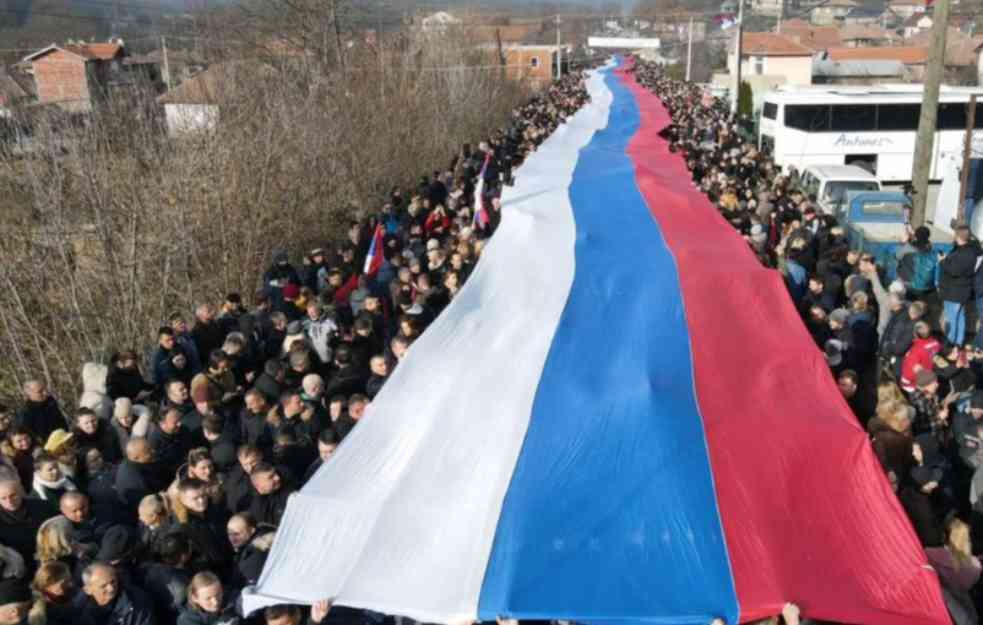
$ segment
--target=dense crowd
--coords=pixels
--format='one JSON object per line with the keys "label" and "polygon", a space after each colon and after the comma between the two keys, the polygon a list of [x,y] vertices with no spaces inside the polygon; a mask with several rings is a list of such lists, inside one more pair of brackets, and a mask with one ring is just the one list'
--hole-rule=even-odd
{"label": "dense crowd", "polygon": [[640,65],[635,72],[640,82],[660,97],[671,113],[672,125],[663,132],[673,150],[685,158],[694,183],[742,235],[763,264],[780,270],[808,331],[824,354],[845,400],[870,437],[874,449],[941,582],[949,611],[957,625],[976,623],[983,598],[978,555],[983,545],[983,383],[983,333],[967,327],[967,309],[983,310],[983,249],[966,227],[957,227],[952,248],[941,256],[933,250],[928,227],[907,228],[897,252],[897,278],[889,282],[872,255],[851,249],[844,224],[817,209],[816,199],[800,190],[795,168],[781,169],[750,137],[748,121],[732,115],[726,102],[709,97],[696,85],[671,80],[653,66]]}
{"label": "dense crowd", "polygon": [[[285,251],[275,251],[255,294],[228,293],[218,309],[204,302],[188,316],[179,311],[162,320],[155,349],[146,355],[122,348],[106,365],[87,364],[80,408],[65,409],[39,380],[25,382],[20,406],[0,408],[0,625],[320,624],[380,625],[391,617],[320,603],[308,609],[284,604],[246,618],[238,607],[240,590],[257,581],[290,495],[311,479],[357,422],[420,334],[455,297],[501,219],[499,195],[525,157],[589,99],[582,75],[572,73],[514,112],[510,124],[477,145],[464,145],[446,168],[423,176],[413,190],[394,187],[378,211],[350,224],[343,240],[312,250],[295,264]],[[780,269],[809,332],[825,355],[844,399],[870,434],[874,449],[943,584],[947,603],[957,623],[976,623],[981,566],[972,546],[983,525],[983,429],[982,351],[967,341],[966,308],[983,295],[980,246],[964,228],[957,231],[954,248],[940,260],[932,251],[925,229],[915,229],[899,252],[899,279],[887,284],[872,257],[850,250],[844,229],[797,188],[795,170],[783,172],[749,140],[746,123],[695,86],[666,78],[656,67],[640,63],[635,70],[640,83],[661,97],[674,119],[664,135],[686,160],[694,181],[744,237],[763,264]],[[768,623],[798,624],[798,609],[790,603]]]}
{"label": "dense crowd", "polygon": [[394,187],[377,212],[351,222],[344,239],[311,251],[295,264],[286,252],[276,250],[255,294],[228,293],[217,310],[209,302],[198,305],[190,320],[180,311],[161,321],[156,348],[146,355],[122,348],[104,365],[89,362],[83,370],[84,392],[78,409],[61,405],[40,380],[24,383],[22,404],[0,410],[0,625],[202,625],[248,623],[283,625],[323,622],[378,625],[387,617],[365,611],[334,607],[323,602],[312,607],[276,606],[246,618],[237,605],[241,589],[257,581],[290,495],[311,479],[357,422],[421,333],[456,296],[500,220],[500,192],[513,181],[513,170],[565,120],[588,101],[583,75],[571,73],[513,112],[508,125],[474,146],[464,144],[446,168],[423,176],[413,190]]}

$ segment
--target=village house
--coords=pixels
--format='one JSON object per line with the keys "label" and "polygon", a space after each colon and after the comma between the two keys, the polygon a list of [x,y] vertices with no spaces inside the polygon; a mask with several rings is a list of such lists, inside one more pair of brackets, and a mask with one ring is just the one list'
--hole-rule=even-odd
{"label": "village house", "polygon": [[858,6],[858,3],[853,0],[828,0],[830,1],[817,6],[810,11],[810,21],[815,25],[825,26],[842,24],[845,18],[852,10]]}
{"label": "village house", "polygon": [[781,25],[780,34],[789,38],[814,52],[818,52],[830,47],[838,47],[843,45],[839,29],[831,26],[816,26],[800,20],[789,20]]}
{"label": "village house", "polygon": [[882,17],[884,10],[880,8],[867,6],[858,6],[850,10],[844,17],[843,22],[844,26],[872,26],[881,24]]}
{"label": "village house", "polygon": [[913,15],[926,12],[927,0],[891,0],[889,3],[889,9],[896,14],[903,20],[912,17]]}
{"label": "village house", "polygon": [[115,89],[143,86],[154,89],[161,85],[158,66],[152,61],[129,57],[121,40],[112,40],[108,42],[70,42],[63,45],[52,44],[27,56],[18,64],[33,80],[37,104],[54,105],[71,112],[81,112],[90,111],[96,103]]}
{"label": "village house", "polygon": [[885,46],[885,47],[853,48],[849,47],[831,48],[820,58],[835,62],[858,61],[894,61],[902,64],[909,79],[916,82],[923,81],[928,54],[928,46]]}
{"label": "village house", "polygon": [[[774,33],[764,33],[750,32],[743,35],[741,54],[741,66],[742,76],[784,76],[782,84],[799,85],[811,85],[813,51],[786,36]],[[736,69],[736,61],[734,52],[729,53],[728,68],[732,75]]]}
{"label": "village house", "polygon": [[864,47],[873,47],[893,45],[899,41],[899,37],[894,33],[876,26],[867,26],[847,25],[839,31],[840,38],[844,46],[853,48]]}

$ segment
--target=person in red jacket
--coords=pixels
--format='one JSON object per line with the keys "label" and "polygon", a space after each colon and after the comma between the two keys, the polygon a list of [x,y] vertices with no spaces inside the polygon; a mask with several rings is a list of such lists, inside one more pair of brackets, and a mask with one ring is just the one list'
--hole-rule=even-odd
{"label": "person in red jacket", "polygon": [[915,324],[915,337],[911,347],[904,357],[902,364],[901,388],[910,394],[916,389],[915,378],[918,372],[922,370],[932,371],[933,365],[932,359],[942,348],[941,342],[931,334],[931,329],[927,322],[920,321]]}

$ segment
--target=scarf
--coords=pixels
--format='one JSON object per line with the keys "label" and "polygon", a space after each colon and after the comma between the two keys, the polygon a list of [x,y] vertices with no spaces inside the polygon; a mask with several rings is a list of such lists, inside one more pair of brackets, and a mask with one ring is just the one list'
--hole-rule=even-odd
{"label": "scarf", "polygon": [[77,490],[75,485],[67,476],[63,476],[58,481],[52,482],[43,479],[35,474],[33,482],[33,490],[43,499],[47,500],[49,496],[48,491],[73,491]]}

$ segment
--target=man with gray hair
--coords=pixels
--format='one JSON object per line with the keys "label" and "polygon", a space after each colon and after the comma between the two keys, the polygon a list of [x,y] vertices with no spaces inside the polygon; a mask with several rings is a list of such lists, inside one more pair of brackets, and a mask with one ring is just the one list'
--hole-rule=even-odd
{"label": "man with gray hair", "polygon": [[45,383],[39,380],[29,380],[23,384],[22,390],[25,403],[16,415],[16,423],[26,427],[45,442],[53,430],[66,428],[67,421],[56,400],[51,396]]}
{"label": "man with gray hair", "polygon": [[102,625],[109,623],[120,625],[156,625],[157,622],[150,602],[145,594],[136,588],[124,586],[121,582],[115,568],[105,563],[97,561],[86,567],[82,574],[83,592],[75,599],[78,610],[78,624],[83,625]]}

